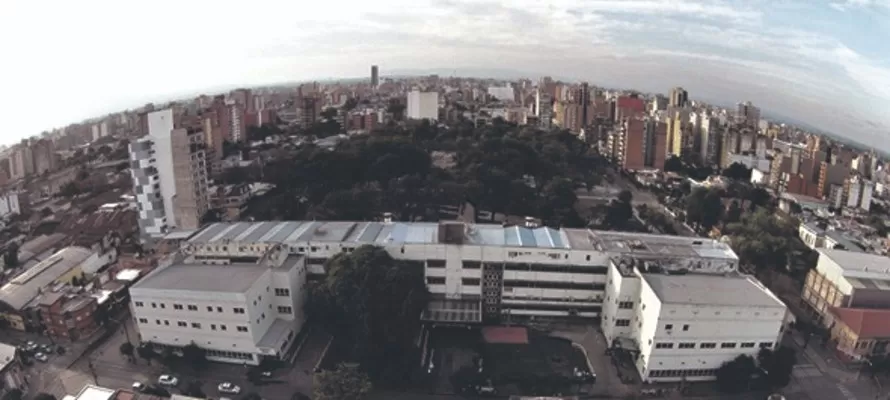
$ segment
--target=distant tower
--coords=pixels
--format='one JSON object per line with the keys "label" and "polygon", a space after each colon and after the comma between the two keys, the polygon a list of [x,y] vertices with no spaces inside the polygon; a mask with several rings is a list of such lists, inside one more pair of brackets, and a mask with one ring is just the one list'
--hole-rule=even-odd
{"label": "distant tower", "polygon": [[372,87],[377,87],[379,83],[378,66],[376,65],[372,65],[371,68],[371,83]]}
{"label": "distant tower", "polygon": [[671,90],[669,106],[674,107],[683,107],[687,106],[688,102],[688,92],[681,87],[676,87]]}

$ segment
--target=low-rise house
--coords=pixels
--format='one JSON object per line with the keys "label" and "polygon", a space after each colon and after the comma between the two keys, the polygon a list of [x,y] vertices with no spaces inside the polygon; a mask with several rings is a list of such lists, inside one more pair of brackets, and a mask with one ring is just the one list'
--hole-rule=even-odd
{"label": "low-rise house", "polygon": [[15,346],[4,343],[0,343],[0,384],[3,384],[0,388],[0,393],[7,392],[11,390],[18,389],[22,390],[27,384],[22,365]]}
{"label": "low-rise house", "polygon": [[831,327],[835,320],[835,315],[832,311],[833,308],[890,308],[890,258],[880,255],[834,249],[818,249],[819,257],[816,267],[807,274],[802,292],[803,303],[812,316],[826,327]]}
{"label": "low-rise house", "polygon": [[830,309],[834,319],[834,324],[831,328],[831,336],[837,344],[837,350],[840,355],[852,360],[859,360],[870,355],[883,355],[888,353],[888,344],[890,344],[890,309],[844,308],[840,307]]}
{"label": "low-rise house", "polygon": [[95,297],[76,288],[68,287],[63,287],[55,291],[43,294],[38,303],[38,307],[46,335],[58,340],[67,340],[74,341],[89,337],[100,328],[95,315],[99,305],[99,296]]}

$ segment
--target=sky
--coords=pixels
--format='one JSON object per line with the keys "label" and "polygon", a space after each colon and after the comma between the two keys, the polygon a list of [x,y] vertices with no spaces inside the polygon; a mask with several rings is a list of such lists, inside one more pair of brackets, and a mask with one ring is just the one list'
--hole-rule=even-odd
{"label": "sky", "polygon": [[0,0],[0,87],[4,92],[0,99],[0,143],[8,143],[90,117],[217,88],[336,77],[368,76],[370,64],[379,64],[382,77],[388,70],[489,68],[522,71],[532,78],[548,75],[586,80],[597,85],[666,93],[675,85],[688,89],[691,98],[728,103],[751,100],[767,114],[782,115],[890,152],[890,0],[398,0],[356,1],[266,0],[154,0],[150,2],[121,0]]}

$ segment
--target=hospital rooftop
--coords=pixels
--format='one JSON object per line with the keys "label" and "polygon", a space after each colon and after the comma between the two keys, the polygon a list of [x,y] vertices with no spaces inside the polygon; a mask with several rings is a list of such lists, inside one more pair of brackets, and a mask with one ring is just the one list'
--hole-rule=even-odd
{"label": "hospital rooftop", "polygon": [[459,231],[459,243],[465,245],[508,247],[550,250],[599,251],[633,256],[692,257],[736,260],[737,257],[727,244],[711,239],[582,229],[556,229],[545,227],[503,226],[495,224],[466,224],[459,222],[391,222],[309,221],[269,221],[253,222],[214,223],[192,235],[186,242],[193,245],[225,243],[334,243],[387,246],[401,244],[455,244],[453,237]]}

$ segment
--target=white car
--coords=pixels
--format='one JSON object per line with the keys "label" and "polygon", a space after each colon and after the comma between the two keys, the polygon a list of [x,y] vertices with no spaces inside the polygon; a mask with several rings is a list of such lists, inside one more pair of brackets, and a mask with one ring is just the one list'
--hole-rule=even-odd
{"label": "white car", "polygon": [[170,375],[165,375],[167,374],[159,376],[158,381],[157,381],[159,385],[166,386],[174,386],[178,385],[179,382],[177,377]]}
{"label": "white car", "polygon": [[39,352],[34,355],[34,359],[35,359],[42,362],[47,362],[48,360],[48,356],[45,354],[41,352]]}
{"label": "white car", "polygon": [[134,382],[131,387],[132,387],[132,389],[138,392],[141,392],[144,388],[145,390],[145,386],[143,383],[139,382]]}
{"label": "white car", "polygon": [[242,389],[238,386],[232,383],[228,382],[223,382],[218,385],[218,391],[222,393],[233,394],[239,394],[241,390]]}

